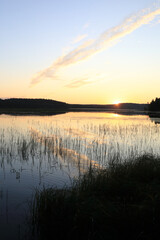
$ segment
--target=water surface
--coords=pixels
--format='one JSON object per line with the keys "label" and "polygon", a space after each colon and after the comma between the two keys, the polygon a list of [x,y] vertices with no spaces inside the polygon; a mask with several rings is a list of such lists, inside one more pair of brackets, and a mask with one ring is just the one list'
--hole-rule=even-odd
{"label": "water surface", "polygon": [[69,113],[53,116],[18,116],[0,115],[0,235],[5,239],[24,239],[23,232],[23,222],[26,210],[28,205],[27,202],[30,198],[35,188],[40,188],[53,186],[59,188],[65,185],[69,186],[74,178],[84,173],[91,163],[97,167],[107,167],[108,162],[116,157],[123,160],[127,159],[133,156],[138,156],[146,153],[160,155],[160,150],[159,146],[160,138],[160,118],[152,119],[144,115],[121,115],[110,113]]}

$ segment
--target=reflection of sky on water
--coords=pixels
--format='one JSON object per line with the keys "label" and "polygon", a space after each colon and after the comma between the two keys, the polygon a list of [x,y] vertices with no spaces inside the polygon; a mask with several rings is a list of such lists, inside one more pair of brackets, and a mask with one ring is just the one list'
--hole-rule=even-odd
{"label": "reflection of sky on water", "polygon": [[[6,238],[3,239],[11,239],[11,235],[19,234],[22,218],[22,210],[26,208],[26,199],[30,197],[35,187],[41,188],[44,186],[54,186],[61,187],[70,184],[73,177],[83,173],[91,163],[97,166],[103,167],[107,165],[107,161],[116,156],[124,159],[134,155],[137,156],[146,153],[160,154],[159,144],[160,138],[160,125],[156,124],[147,116],[142,116],[138,115],[130,116],[121,115],[110,113],[81,113],[69,113],[61,115],[51,116],[13,116],[1,115],[0,118],[0,223],[3,228],[0,228],[0,234]],[[8,232],[8,228],[13,230]]]}

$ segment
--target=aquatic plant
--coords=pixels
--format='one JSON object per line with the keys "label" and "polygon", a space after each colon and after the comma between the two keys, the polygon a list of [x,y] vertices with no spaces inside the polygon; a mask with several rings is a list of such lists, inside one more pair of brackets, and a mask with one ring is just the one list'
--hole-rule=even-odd
{"label": "aquatic plant", "polygon": [[132,239],[159,239],[160,213],[160,158],[156,158],[150,155],[145,155],[136,159],[132,158],[125,162],[121,163],[116,160],[111,162],[107,169],[99,169],[91,167],[86,173],[73,183],[72,187],[59,189],[53,188],[45,189],[36,191],[30,208],[31,212],[30,225],[33,234],[32,237],[40,240],[44,239],[47,240],[54,236],[58,239],[87,239],[85,240],[109,239],[116,240],[121,238],[125,240]]}

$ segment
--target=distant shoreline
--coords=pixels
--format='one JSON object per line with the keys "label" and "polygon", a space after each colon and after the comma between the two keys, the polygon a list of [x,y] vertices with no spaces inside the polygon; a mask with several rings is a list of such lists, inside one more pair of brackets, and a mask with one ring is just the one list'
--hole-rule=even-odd
{"label": "distant shoreline", "polygon": [[148,104],[129,103],[109,104],[70,104],[63,102],[53,100],[45,99],[35,99],[14,98],[10,99],[0,99],[0,114],[17,115],[49,115],[64,114],[70,112],[102,112],[119,114],[128,115],[148,115],[152,117],[160,117],[160,112],[152,112],[148,111]]}

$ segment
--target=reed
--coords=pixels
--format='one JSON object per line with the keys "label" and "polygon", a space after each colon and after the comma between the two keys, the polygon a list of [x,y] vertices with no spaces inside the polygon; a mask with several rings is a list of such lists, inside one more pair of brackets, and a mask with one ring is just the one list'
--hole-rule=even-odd
{"label": "reed", "polygon": [[160,158],[149,155],[144,155],[140,157],[129,159],[123,163],[116,160],[111,161],[106,169],[100,169],[90,166],[88,172],[73,182],[72,187],[69,188],[65,187],[61,189],[52,188],[44,189],[41,191],[36,190],[31,206],[31,217],[30,222],[34,239],[43,239],[47,240],[56,237],[56,239],[97,239],[132,239],[159,239],[160,229]]}

